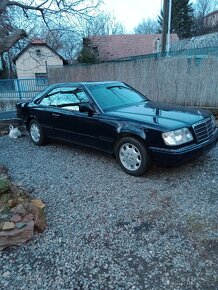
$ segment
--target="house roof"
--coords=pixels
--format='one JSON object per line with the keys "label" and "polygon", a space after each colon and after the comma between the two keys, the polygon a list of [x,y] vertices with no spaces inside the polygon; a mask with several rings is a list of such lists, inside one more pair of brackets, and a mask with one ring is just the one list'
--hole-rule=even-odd
{"label": "house roof", "polygon": [[34,38],[36,39],[31,39],[33,40],[29,43],[34,44],[46,44],[46,41],[43,40],[39,38]]}
{"label": "house roof", "polygon": [[206,15],[204,18],[209,18],[214,15],[218,14],[218,10],[216,10]]}
{"label": "house roof", "polygon": [[181,40],[172,44],[171,49],[171,51],[185,50],[192,49],[204,48],[213,47],[218,47],[218,33],[211,33],[209,34],[203,35],[186,39]]}
{"label": "house roof", "polygon": [[[119,35],[99,36],[95,36],[84,39],[84,46],[86,42],[86,44],[93,49],[97,51],[99,60],[104,61],[112,60],[129,57],[134,56],[144,55],[151,54],[156,52],[156,43],[157,39],[161,39],[162,38],[161,34],[132,34],[130,35]],[[175,34],[171,34],[171,42],[178,40],[178,36]]]}
{"label": "house roof", "polygon": [[46,46],[48,48],[61,59],[62,59],[64,64],[67,64],[67,61],[58,53],[47,44],[46,41],[43,40],[38,38],[34,38],[36,39],[31,40],[31,42],[24,48],[20,51],[14,59],[13,62],[15,63],[18,58],[29,48],[32,46]]}

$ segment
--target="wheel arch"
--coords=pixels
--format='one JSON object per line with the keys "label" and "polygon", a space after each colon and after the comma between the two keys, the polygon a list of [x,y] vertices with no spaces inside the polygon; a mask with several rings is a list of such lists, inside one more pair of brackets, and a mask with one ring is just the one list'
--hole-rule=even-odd
{"label": "wheel arch", "polygon": [[123,131],[119,133],[118,132],[116,139],[115,138],[113,149],[115,154],[116,147],[118,142],[123,138],[127,137],[131,137],[136,139],[144,143],[145,146],[146,144],[146,136],[145,132],[139,131],[135,132],[137,131],[131,132],[133,131]]}
{"label": "wheel arch", "polygon": [[26,122],[26,129],[28,130],[29,129],[29,125],[30,123],[33,119],[37,120],[34,116],[30,115],[32,116],[29,116]]}

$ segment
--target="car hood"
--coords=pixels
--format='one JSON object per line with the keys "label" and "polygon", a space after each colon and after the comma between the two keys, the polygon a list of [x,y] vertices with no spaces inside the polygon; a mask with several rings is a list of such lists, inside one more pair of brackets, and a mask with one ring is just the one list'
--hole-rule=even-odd
{"label": "car hood", "polygon": [[211,114],[207,111],[199,109],[186,107],[182,106],[168,105],[162,103],[158,103],[150,101],[145,102],[135,105],[114,109],[113,111],[107,112],[108,115],[113,116],[119,117],[125,119],[137,121],[149,124],[153,127],[157,126],[167,130],[176,129],[184,127],[189,127],[193,124],[211,116]]}

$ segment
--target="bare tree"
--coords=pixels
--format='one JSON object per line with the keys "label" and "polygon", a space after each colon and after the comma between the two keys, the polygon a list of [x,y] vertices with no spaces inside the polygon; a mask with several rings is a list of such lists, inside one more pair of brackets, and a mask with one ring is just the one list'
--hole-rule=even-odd
{"label": "bare tree", "polygon": [[195,13],[198,15],[202,15],[200,16],[204,17],[209,13],[217,9],[218,7],[218,1],[216,0],[197,0],[194,6],[195,10]]}
{"label": "bare tree", "polygon": [[65,22],[54,25],[51,26],[50,32],[44,24],[39,28],[34,30],[36,37],[39,37],[46,41],[47,44],[56,51],[60,53],[64,58],[73,63],[82,49],[82,40],[84,37],[120,34],[124,34],[124,29],[122,25],[118,22],[113,14],[101,12],[100,10],[97,14],[90,19],[74,19],[73,24],[69,25]]}
{"label": "bare tree", "polygon": [[214,10],[218,9],[218,0],[197,0],[197,1],[194,6],[194,13],[195,35],[198,35],[205,34],[213,32],[217,30],[217,24],[216,27],[206,27],[205,22],[205,16],[206,16],[211,12],[216,11]]}
{"label": "bare tree", "polygon": [[81,48],[82,37],[78,31],[73,29],[69,26],[65,24],[66,25],[60,25],[50,31],[45,27],[41,30],[41,34],[40,34],[36,32],[36,37],[39,37],[43,39],[52,49],[56,51],[64,57],[67,61],[72,62],[74,61],[78,53]]}
{"label": "bare tree", "polygon": [[27,35],[27,31],[9,22],[7,18],[10,16],[10,11],[14,9],[19,10],[19,14],[29,20],[32,15],[41,19],[42,19],[48,28],[49,28],[52,22],[59,21],[62,17],[66,21],[70,22],[72,18],[77,16],[86,18],[90,18],[101,2],[101,0],[38,0],[19,0],[15,1],[9,0],[0,0],[0,37],[0,55],[4,52],[8,51],[15,43],[21,39],[25,38]]}
{"label": "bare tree", "polygon": [[81,28],[77,31],[79,31],[83,37],[93,36],[98,35],[98,36],[107,35],[117,35],[124,34],[125,30],[122,24],[116,20],[116,18],[113,14],[102,12],[100,12],[94,17],[89,21],[85,20],[81,20],[78,26]]}
{"label": "bare tree", "polygon": [[[85,39],[84,40],[91,36],[117,35],[124,34],[125,30],[121,23],[117,21],[114,15],[109,13],[100,12],[100,13],[91,19],[91,21],[81,21],[79,27],[81,28],[79,32],[81,36]],[[80,45],[80,51],[78,54],[77,61],[81,63],[95,63],[99,61],[98,59],[97,52],[96,50],[90,47],[85,47],[84,44],[82,48],[82,42]]]}
{"label": "bare tree", "polygon": [[160,27],[160,26],[157,20],[152,19],[148,18],[148,19],[145,20],[145,19],[140,22],[134,29],[135,34],[152,34],[159,33]]}

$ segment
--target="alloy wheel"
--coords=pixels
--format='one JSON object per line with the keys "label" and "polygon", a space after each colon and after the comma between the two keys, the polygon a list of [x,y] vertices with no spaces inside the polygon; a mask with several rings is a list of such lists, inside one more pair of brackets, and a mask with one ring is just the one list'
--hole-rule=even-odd
{"label": "alloy wheel", "polygon": [[140,151],[138,149],[136,146],[130,143],[124,143],[120,148],[119,153],[119,157],[122,164],[125,168],[131,171],[135,171],[140,168],[142,160]]}

